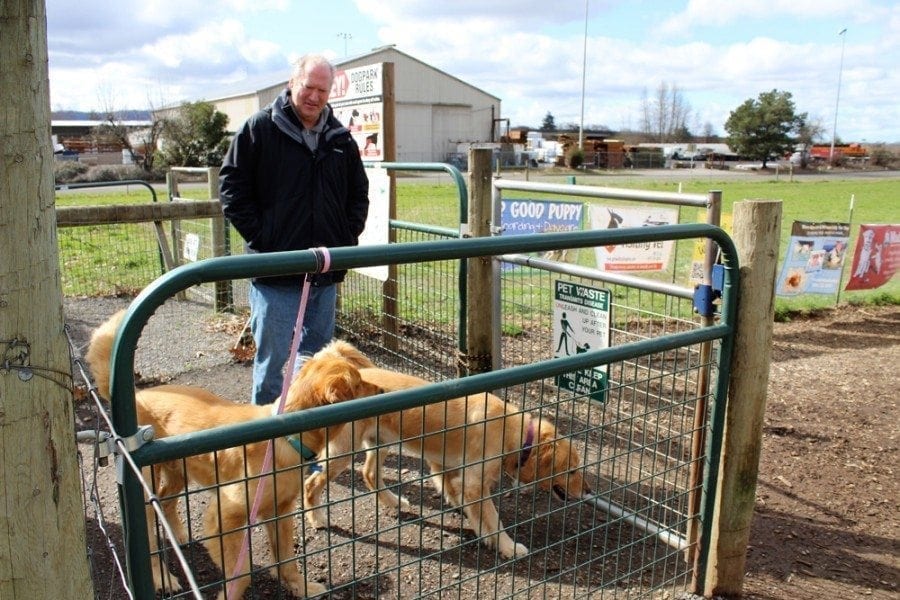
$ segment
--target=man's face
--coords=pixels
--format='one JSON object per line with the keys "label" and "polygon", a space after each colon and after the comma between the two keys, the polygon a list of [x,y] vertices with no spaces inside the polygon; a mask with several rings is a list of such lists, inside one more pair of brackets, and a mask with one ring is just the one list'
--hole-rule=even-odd
{"label": "man's face", "polygon": [[313,68],[306,74],[305,78],[294,78],[290,79],[291,101],[304,126],[311,127],[315,125],[328,100],[332,83],[331,73],[327,66],[319,65]]}

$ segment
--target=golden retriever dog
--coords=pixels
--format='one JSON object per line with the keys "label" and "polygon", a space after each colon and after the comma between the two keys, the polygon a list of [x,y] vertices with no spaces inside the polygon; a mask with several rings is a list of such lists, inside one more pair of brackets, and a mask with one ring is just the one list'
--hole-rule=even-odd
{"label": "golden retriever dog", "polygon": [[[209,493],[210,503],[204,515],[204,543],[214,563],[222,569],[226,578],[232,577],[242,547],[248,519],[248,507],[253,505],[260,481],[264,490],[259,510],[259,521],[265,521],[271,551],[278,565],[272,571],[296,596],[315,596],[328,591],[321,583],[307,582],[299,569],[284,563],[293,553],[293,513],[302,483],[301,457],[288,439],[280,438],[273,441],[273,474],[260,479],[268,442],[264,441],[151,466],[154,492],[160,499],[166,517],[181,544],[189,538],[177,513],[177,496],[190,483],[205,486],[219,486],[218,492]],[[270,416],[278,404],[262,406],[232,402],[201,388],[179,385],[162,385],[136,391],[137,418],[140,424],[152,426],[157,438],[182,434],[229,424],[241,423]],[[284,413],[380,393],[380,388],[362,380],[352,361],[331,350],[324,350],[306,362],[289,387]],[[116,331],[124,314],[122,310],[93,332],[86,357],[100,394],[109,398],[110,356]],[[342,429],[343,425],[304,432],[293,437],[314,453],[322,452],[329,436]],[[232,597],[241,598],[250,582],[250,560],[244,560],[244,566],[233,586]],[[151,508],[148,504],[147,515],[151,553],[158,551]],[[167,574],[159,564],[153,568],[155,588],[161,589]],[[225,598],[224,588],[218,598]],[[150,481],[148,468],[144,475]]]}
{"label": "golden retriever dog", "polygon": [[[536,483],[541,488],[552,492],[562,500],[588,497],[592,493],[582,476],[580,454],[567,439],[560,438],[554,425],[547,420],[523,412],[490,393],[483,393],[357,421],[329,439],[322,470],[307,477],[304,486],[304,504],[310,524],[315,527],[327,527],[325,511],[319,506],[321,495],[328,483],[350,466],[353,452],[366,449],[366,460],[361,472],[368,489],[377,492],[380,502],[393,509],[408,510],[409,502],[385,489],[382,477],[383,462],[388,451],[383,445],[401,442],[402,452],[427,461],[434,486],[455,506],[460,507],[478,535],[490,546],[496,545],[503,558],[523,557],[530,551],[523,544],[514,542],[504,530],[491,495],[504,471],[520,484]],[[341,352],[359,367],[362,379],[386,392],[415,388],[431,383],[421,378],[371,366],[371,362],[348,344],[330,346],[329,351]]]}

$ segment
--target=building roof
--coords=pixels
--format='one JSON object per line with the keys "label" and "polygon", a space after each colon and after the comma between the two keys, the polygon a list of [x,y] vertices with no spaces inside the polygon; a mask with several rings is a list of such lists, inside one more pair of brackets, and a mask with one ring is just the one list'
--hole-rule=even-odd
{"label": "building roof", "polygon": [[[80,127],[95,127],[110,123],[106,120],[51,120],[51,128]],[[131,128],[148,127],[154,123],[150,120],[127,120],[118,122],[118,123],[125,127]]]}
{"label": "building roof", "polygon": [[[253,94],[275,87],[286,85],[288,80],[283,74],[270,74],[251,77],[222,89],[215,95],[206,100],[212,102]],[[500,98],[431,65],[397,49],[394,45],[387,45],[372,49],[368,52],[332,61],[335,67],[339,69],[343,66],[359,62],[367,57],[389,52],[399,54],[408,59],[416,62],[432,70],[499,101]]]}

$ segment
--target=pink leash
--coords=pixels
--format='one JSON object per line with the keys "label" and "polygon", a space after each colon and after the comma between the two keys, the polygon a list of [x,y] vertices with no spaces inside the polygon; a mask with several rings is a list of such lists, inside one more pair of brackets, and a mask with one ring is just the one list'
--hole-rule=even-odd
{"label": "pink leash", "polygon": [[[270,439],[267,444],[265,457],[260,473],[261,480],[258,485],[243,539],[241,550],[236,562],[232,577],[228,585],[227,597],[233,597],[237,576],[241,572],[249,552],[249,539],[251,528],[257,524],[257,516],[268,479],[263,479],[262,475],[272,469],[274,450],[274,440]],[[283,381],[282,392],[277,405],[277,410],[272,414],[277,415],[282,414],[293,375],[299,346],[298,336],[302,336],[302,328],[310,286],[310,279],[308,273],[304,280],[298,312],[292,337],[291,346],[288,362],[289,369]],[[330,255],[326,247],[313,248],[316,259],[318,273],[326,273],[330,267]]]}

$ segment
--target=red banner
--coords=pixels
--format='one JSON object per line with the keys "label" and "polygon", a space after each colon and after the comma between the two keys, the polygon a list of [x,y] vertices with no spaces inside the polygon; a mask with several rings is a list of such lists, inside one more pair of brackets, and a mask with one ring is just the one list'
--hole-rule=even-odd
{"label": "red banner", "polygon": [[860,225],[860,230],[854,254],[851,270],[851,276],[844,290],[856,290],[871,289],[879,287],[890,281],[900,264],[900,225]]}

